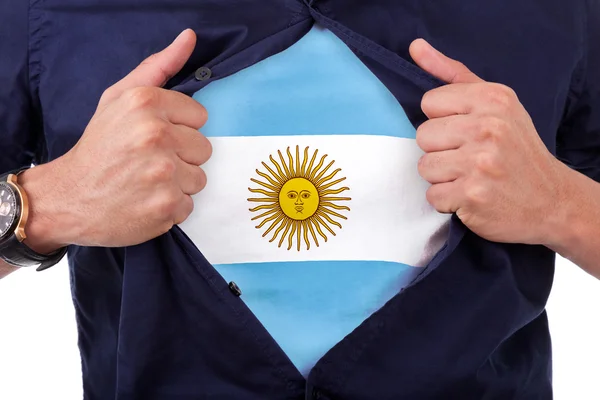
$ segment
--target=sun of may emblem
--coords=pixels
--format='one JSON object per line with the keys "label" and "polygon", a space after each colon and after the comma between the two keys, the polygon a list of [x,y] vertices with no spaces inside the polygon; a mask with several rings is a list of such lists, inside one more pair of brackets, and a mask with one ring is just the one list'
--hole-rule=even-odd
{"label": "sun of may emblem", "polygon": [[256,173],[263,179],[252,179],[250,180],[261,187],[249,188],[249,192],[263,196],[247,199],[253,203],[260,203],[249,211],[257,214],[252,220],[263,220],[256,226],[257,230],[266,227],[262,237],[272,234],[271,243],[279,237],[279,247],[287,240],[287,250],[291,249],[295,242],[298,252],[301,248],[302,240],[309,251],[312,241],[319,247],[318,234],[327,243],[327,232],[334,236],[336,235],[332,227],[343,228],[337,220],[348,218],[336,211],[350,211],[349,207],[339,204],[351,200],[351,197],[340,197],[341,193],[348,191],[349,187],[336,187],[347,178],[337,176],[341,169],[330,170],[336,160],[326,163],[327,153],[317,161],[318,149],[309,156],[309,147],[305,148],[301,160],[299,146],[295,147],[295,158],[287,147],[287,162],[279,149],[277,161],[271,154],[270,159],[272,165],[262,162],[266,172],[257,169]]}

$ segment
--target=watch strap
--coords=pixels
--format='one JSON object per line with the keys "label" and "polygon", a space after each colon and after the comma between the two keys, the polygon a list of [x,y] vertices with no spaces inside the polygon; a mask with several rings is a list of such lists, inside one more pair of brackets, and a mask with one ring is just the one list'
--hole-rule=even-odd
{"label": "watch strap", "polygon": [[33,267],[37,266],[36,270],[41,271],[49,268],[55,265],[63,258],[67,251],[67,247],[61,248],[50,254],[46,255],[39,254],[17,239],[16,235],[13,234],[0,243],[0,258],[10,265],[21,268],[28,267]]}

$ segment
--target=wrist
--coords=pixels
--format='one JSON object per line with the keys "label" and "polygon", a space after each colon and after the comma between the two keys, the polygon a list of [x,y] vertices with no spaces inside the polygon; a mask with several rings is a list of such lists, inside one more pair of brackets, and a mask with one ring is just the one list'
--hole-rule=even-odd
{"label": "wrist", "polygon": [[25,228],[26,238],[24,243],[33,250],[41,254],[48,254],[71,243],[70,239],[74,224],[70,223],[71,218],[64,202],[60,195],[57,183],[60,178],[59,160],[28,169],[19,175],[18,182],[25,192],[29,200],[29,216]]}
{"label": "wrist", "polygon": [[586,200],[586,196],[580,184],[581,178],[585,178],[580,174],[557,160],[559,174],[555,175],[559,177],[557,185],[556,196],[553,200],[553,204],[546,214],[542,229],[542,237],[541,244],[545,246],[567,258],[569,257],[569,249],[576,247],[578,242],[581,240],[585,230]]}

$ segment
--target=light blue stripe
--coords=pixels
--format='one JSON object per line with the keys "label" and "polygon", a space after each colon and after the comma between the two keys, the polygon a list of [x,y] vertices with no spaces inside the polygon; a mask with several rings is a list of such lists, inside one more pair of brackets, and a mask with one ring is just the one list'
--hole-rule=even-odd
{"label": "light blue stripe", "polygon": [[311,262],[284,262],[228,264],[214,265],[220,274],[228,281],[234,280],[242,290],[242,298],[300,371],[306,375],[318,359],[369,316],[383,305],[404,287],[408,285],[422,270],[405,264],[375,261],[315,261]]}
{"label": "light blue stripe", "polygon": [[193,96],[208,109],[209,119],[200,132],[209,137],[238,136],[321,135],[379,135],[414,139],[416,132],[399,103],[388,90],[332,32],[315,26],[308,34],[287,50],[226,78],[213,82]]}

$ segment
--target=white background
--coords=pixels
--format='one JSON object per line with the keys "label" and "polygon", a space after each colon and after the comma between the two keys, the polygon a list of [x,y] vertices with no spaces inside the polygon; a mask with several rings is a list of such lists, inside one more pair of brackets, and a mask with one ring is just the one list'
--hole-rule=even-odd
{"label": "white background", "polygon": [[[73,307],[71,302],[67,269],[64,263],[41,274],[28,270],[20,271],[0,281],[0,400],[78,400],[82,398],[79,357]],[[563,259],[559,259],[554,287],[548,306],[554,349],[554,380],[556,400],[600,400],[600,281],[594,279]]]}

